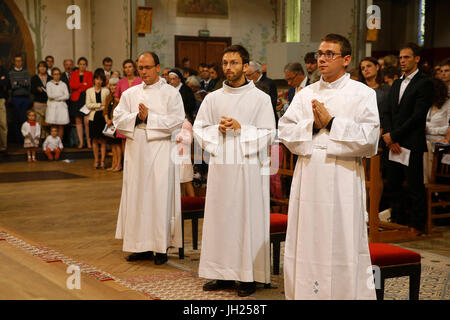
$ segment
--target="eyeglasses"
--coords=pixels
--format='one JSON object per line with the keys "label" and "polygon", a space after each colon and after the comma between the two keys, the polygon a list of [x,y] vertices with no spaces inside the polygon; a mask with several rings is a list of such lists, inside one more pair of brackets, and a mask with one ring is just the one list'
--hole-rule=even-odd
{"label": "eyeglasses", "polygon": [[234,67],[238,65],[242,64],[242,63],[235,61],[232,61],[228,62],[223,62],[222,65],[223,67],[227,67],[229,65],[232,67]]}
{"label": "eyeglasses", "polygon": [[248,73],[245,74],[245,75],[247,78],[251,76],[257,72],[255,70],[254,72]]}
{"label": "eyeglasses", "polygon": [[287,78],[284,79],[288,82],[292,81],[297,77],[298,73],[295,73],[295,75],[291,77]]}
{"label": "eyeglasses", "polygon": [[317,60],[323,55],[326,60],[334,60],[334,57],[341,56],[343,55],[339,53],[337,53],[330,51],[323,52],[319,51],[320,52],[316,52],[314,56]]}
{"label": "eyeglasses", "polygon": [[153,66],[139,66],[138,69],[139,70],[141,71],[145,69],[146,70],[150,70],[155,67],[157,66],[155,65],[151,65]]}

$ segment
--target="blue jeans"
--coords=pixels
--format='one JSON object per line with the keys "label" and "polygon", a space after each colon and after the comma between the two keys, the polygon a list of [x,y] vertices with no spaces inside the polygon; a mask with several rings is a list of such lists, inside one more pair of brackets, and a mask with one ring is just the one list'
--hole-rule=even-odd
{"label": "blue jeans", "polygon": [[21,128],[23,123],[27,120],[27,112],[31,105],[31,101],[29,97],[13,97],[11,102],[13,106],[14,124],[14,129],[13,127],[15,139],[16,143],[23,143],[24,138],[21,132]]}

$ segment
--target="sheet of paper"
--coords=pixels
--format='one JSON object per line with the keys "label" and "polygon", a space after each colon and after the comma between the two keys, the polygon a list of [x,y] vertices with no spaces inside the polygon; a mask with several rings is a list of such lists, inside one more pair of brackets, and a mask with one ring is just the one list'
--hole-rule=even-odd
{"label": "sheet of paper", "polygon": [[400,154],[396,154],[392,153],[392,151],[389,152],[389,160],[397,162],[402,164],[406,166],[409,166],[410,150],[405,148],[401,147],[402,151]]}
{"label": "sheet of paper", "polygon": [[450,165],[450,154],[447,154],[443,155],[441,162],[443,164]]}
{"label": "sheet of paper", "polygon": [[85,104],[80,110],[80,112],[81,112],[87,115],[90,113],[90,109],[87,108]]}

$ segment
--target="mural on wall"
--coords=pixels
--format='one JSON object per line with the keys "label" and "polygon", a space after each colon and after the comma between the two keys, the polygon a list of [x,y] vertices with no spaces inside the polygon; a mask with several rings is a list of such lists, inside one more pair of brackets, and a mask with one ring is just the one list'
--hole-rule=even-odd
{"label": "mural on wall", "polygon": [[150,34],[145,37],[145,42],[143,42],[143,47],[138,48],[140,53],[144,51],[151,51],[156,52],[160,61],[161,69],[165,68],[166,62],[166,46],[168,42],[167,40],[159,29],[154,28]]}
{"label": "mural on wall", "polygon": [[177,16],[182,17],[193,17],[216,18],[221,18],[228,19],[228,0],[177,0]]}
{"label": "mural on wall", "polygon": [[[31,0],[26,0],[26,18],[28,25],[30,29],[34,34],[36,57],[37,61],[41,61],[43,59],[42,54],[42,50],[45,44],[46,34],[47,16],[43,16],[43,13],[46,9],[46,5],[43,5],[41,0],[37,0],[29,1]],[[30,17],[30,2],[32,2],[34,16],[32,21]]]}
{"label": "mural on wall", "polygon": [[261,63],[267,63],[267,46],[270,42],[270,35],[269,28],[259,23],[256,29],[260,30],[259,32],[255,31],[255,28],[255,27],[250,28],[250,30],[244,35],[239,44],[243,46],[248,50],[251,60],[255,60]]}
{"label": "mural on wall", "polygon": [[8,6],[2,1],[0,1],[0,65],[3,65],[7,69],[9,69],[14,55],[25,51],[23,38],[20,29],[16,20],[14,16]]}

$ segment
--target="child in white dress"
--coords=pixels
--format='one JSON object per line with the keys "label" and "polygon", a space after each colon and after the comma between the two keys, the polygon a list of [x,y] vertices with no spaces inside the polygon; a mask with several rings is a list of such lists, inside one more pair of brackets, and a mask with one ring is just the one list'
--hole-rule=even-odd
{"label": "child in white dress", "polygon": [[32,110],[28,110],[27,115],[27,121],[23,123],[22,128],[21,126],[21,131],[24,137],[24,147],[27,151],[28,162],[37,162],[36,157],[36,148],[39,146],[41,130],[39,123],[36,120],[36,113]]}
{"label": "child in white dress", "polygon": [[53,80],[48,82],[47,83],[46,87],[48,99],[45,119],[47,123],[58,126],[58,135],[62,140],[64,131],[64,126],[70,122],[68,107],[66,102],[69,98],[69,91],[66,84],[62,81],[60,81],[61,75],[61,71],[57,68],[52,68],[52,74]]}

